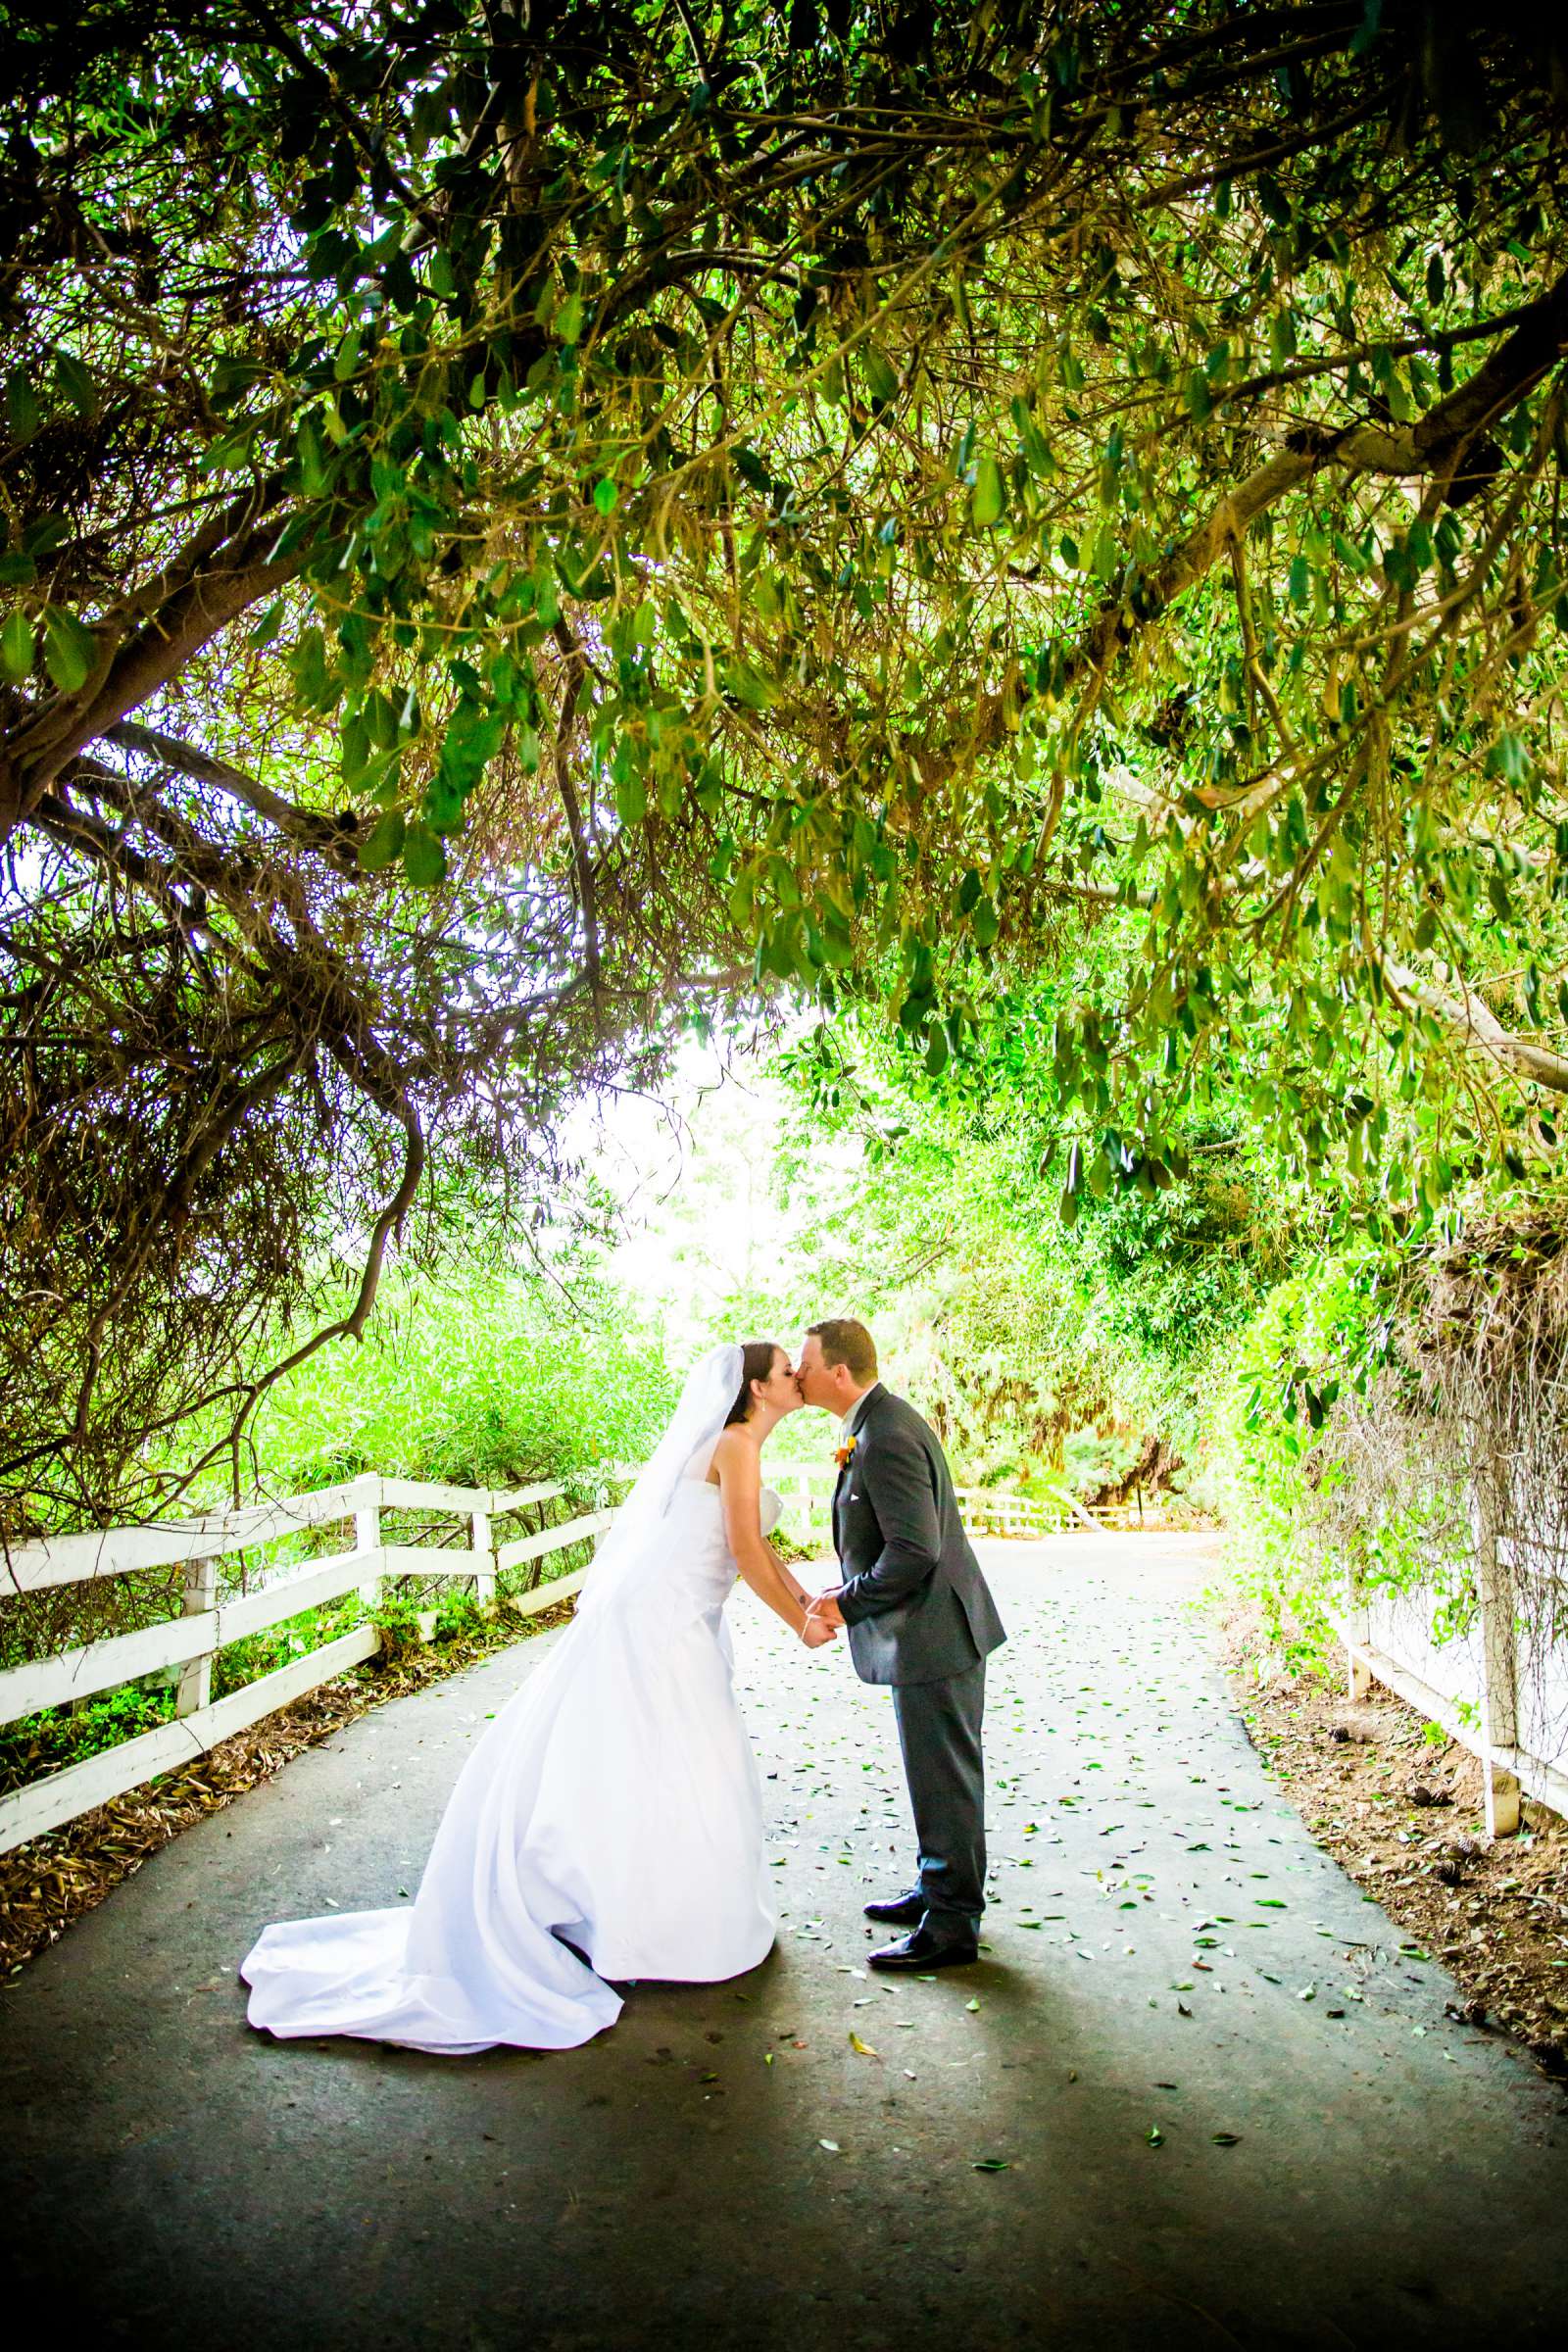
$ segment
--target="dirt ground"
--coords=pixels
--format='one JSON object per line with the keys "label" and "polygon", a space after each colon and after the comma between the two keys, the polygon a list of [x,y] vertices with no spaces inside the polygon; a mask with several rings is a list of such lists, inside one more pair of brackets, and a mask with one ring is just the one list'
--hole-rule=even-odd
{"label": "dirt ground", "polygon": [[1464,2022],[1510,2034],[1553,2076],[1568,2076],[1568,1822],[1526,1801],[1519,1834],[1492,1841],[1485,1832],[1480,1764],[1466,1749],[1446,1740],[1432,1740],[1422,1716],[1377,1684],[1366,1702],[1349,1703],[1344,1684],[1281,1671],[1254,1612],[1230,1616],[1223,1629],[1228,1675],[1253,1744],[1316,1838],[1423,1950],[1443,1962],[1464,1989]]}

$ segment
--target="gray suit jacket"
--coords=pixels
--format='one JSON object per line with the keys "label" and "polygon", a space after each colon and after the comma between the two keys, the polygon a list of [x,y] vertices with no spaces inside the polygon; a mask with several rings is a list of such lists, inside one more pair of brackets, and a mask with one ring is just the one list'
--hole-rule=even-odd
{"label": "gray suit jacket", "polygon": [[1006,1638],[961,1522],[949,1468],[936,1437],[912,1407],[878,1384],[864,1396],[856,1425],[854,1452],[839,1478],[833,1500],[834,1535],[844,1579],[840,1601],[854,1663],[860,1679],[876,1685],[935,1682],[967,1671]]}

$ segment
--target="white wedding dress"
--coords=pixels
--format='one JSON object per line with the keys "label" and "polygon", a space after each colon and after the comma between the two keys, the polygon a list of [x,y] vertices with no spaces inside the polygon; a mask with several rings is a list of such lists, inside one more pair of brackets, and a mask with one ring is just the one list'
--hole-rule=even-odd
{"label": "white wedding dress", "polygon": [[[764,1859],[761,1783],[732,1689],[732,1652],[722,1611],[736,1581],[717,1487],[706,1480],[717,1424],[670,1475],[670,1455],[738,1385],[739,1348],[704,1360],[709,1393],[688,1397],[595,1561],[575,1619],[484,1733],[456,1781],[413,1906],[270,1925],[242,1964],[250,2024],[280,2036],[353,2035],[457,2056],[504,2043],[543,2049],[575,2046],[613,2023],[623,2003],[607,1980],[720,1981],[755,1968],[770,1949],[776,1932]],[[780,1497],[763,1489],[763,1534],[778,1522]]]}

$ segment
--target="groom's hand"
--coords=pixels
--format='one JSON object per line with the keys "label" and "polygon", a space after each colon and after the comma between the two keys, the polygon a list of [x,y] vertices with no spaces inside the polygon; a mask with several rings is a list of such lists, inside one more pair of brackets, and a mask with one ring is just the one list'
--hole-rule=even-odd
{"label": "groom's hand", "polygon": [[838,1637],[836,1629],[826,1623],[818,1616],[809,1616],[802,1629],[801,1639],[807,1647],[814,1649],[834,1642]]}
{"label": "groom's hand", "polygon": [[817,1620],[832,1628],[842,1628],[845,1622],[836,1596],[841,1588],[834,1588],[817,1595],[809,1605],[809,1612],[813,1619]]}

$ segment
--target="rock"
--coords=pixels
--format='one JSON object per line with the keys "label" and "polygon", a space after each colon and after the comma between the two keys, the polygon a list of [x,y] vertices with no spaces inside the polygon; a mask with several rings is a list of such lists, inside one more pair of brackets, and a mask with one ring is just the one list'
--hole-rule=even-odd
{"label": "rock", "polygon": [[1407,1792],[1409,1803],[1419,1807],[1448,1806],[1452,1801],[1451,1793],[1446,1789],[1435,1789],[1421,1783],[1411,1785]]}

